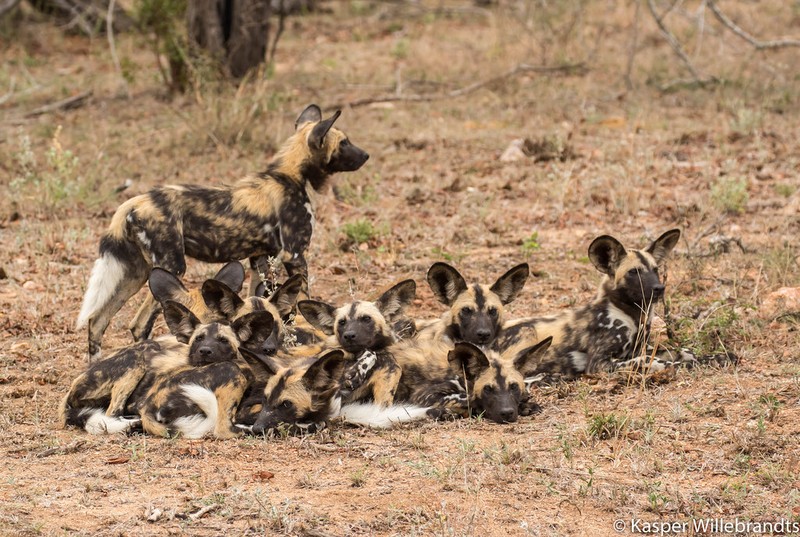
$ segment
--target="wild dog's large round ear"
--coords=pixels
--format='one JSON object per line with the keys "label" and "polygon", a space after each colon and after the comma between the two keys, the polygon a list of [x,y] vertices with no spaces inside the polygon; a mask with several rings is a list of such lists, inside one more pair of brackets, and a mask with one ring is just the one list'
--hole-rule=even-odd
{"label": "wild dog's large round ear", "polygon": [[206,306],[213,311],[217,312],[230,320],[234,318],[237,312],[244,302],[233,290],[224,283],[215,279],[211,279],[204,282],[201,289],[201,293]]}
{"label": "wild dog's large round ear", "polygon": [[334,349],[320,355],[316,361],[310,366],[303,376],[303,380],[306,385],[310,387],[316,388],[322,391],[333,386],[338,387],[344,372],[344,353],[339,349]]}
{"label": "wild dog's large round ear", "polygon": [[530,274],[530,270],[527,263],[523,263],[514,267],[508,271],[495,282],[490,289],[499,296],[502,304],[506,305],[513,301],[522,290]]}
{"label": "wild dog's large round ear", "polygon": [[298,117],[295,123],[296,130],[302,125],[309,122],[313,122],[315,123],[321,121],[322,117],[321,110],[316,104],[311,104],[305,108]]}
{"label": "wild dog's large round ear", "polygon": [[391,321],[395,317],[401,314],[404,310],[414,299],[416,295],[416,284],[413,280],[409,279],[400,282],[386,291],[375,301],[375,305],[387,321]]}
{"label": "wild dog's large round ear", "polygon": [[465,280],[455,268],[443,262],[437,262],[432,265],[427,274],[427,281],[434,295],[438,301],[450,307],[455,300],[461,293],[467,289],[467,285]]}
{"label": "wild dog's large round ear", "polygon": [[616,239],[608,235],[603,235],[593,240],[589,247],[588,254],[590,260],[593,264],[600,272],[613,277],[617,267],[627,253],[623,245]]}
{"label": "wild dog's large round ear", "polygon": [[259,377],[269,377],[275,375],[280,367],[268,356],[253,352],[245,348],[240,347],[239,352],[245,360],[254,370]]}
{"label": "wild dog's large round ear", "polygon": [[467,342],[458,342],[455,346],[448,354],[448,361],[463,369],[469,381],[473,381],[486,369],[490,366],[489,361],[485,354],[479,347]]}
{"label": "wild dog's large round ear", "polygon": [[657,263],[659,263],[664,260],[674,248],[676,246],[681,234],[680,229],[673,229],[664,233],[658,238],[647,248],[647,252],[653,256]]}
{"label": "wild dog's large round ear", "polygon": [[260,347],[271,335],[275,324],[275,320],[270,312],[264,310],[251,312],[233,321],[231,327],[235,333],[240,343],[245,343],[252,348]]}
{"label": "wild dog's large round ear", "polygon": [[552,344],[553,336],[549,336],[530,347],[524,349],[517,354],[514,358],[514,367],[525,377],[533,375],[541,362],[541,358]]}
{"label": "wild dog's large round ear", "polygon": [[295,309],[298,296],[305,286],[305,277],[300,274],[295,274],[289,278],[275,290],[269,298],[269,302],[274,305],[283,319],[287,321],[289,316]]}
{"label": "wild dog's large round ear", "polygon": [[302,300],[297,303],[297,308],[306,320],[313,326],[328,335],[334,335],[334,330],[335,314],[336,308],[329,304],[320,301],[308,300]]}
{"label": "wild dog's large round ear", "polygon": [[153,295],[158,302],[163,302],[167,300],[173,300],[182,302],[188,299],[189,292],[177,277],[170,272],[161,268],[157,267],[152,269],[148,281],[149,287]]}
{"label": "wild dog's large round ear", "polygon": [[178,302],[170,300],[167,300],[162,304],[165,320],[170,331],[176,338],[179,342],[188,343],[197,326],[202,322],[187,308]]}
{"label": "wild dog's large round ear", "polygon": [[341,114],[341,110],[337,110],[331,117],[315,125],[310,134],[308,140],[309,147],[316,150],[321,149],[324,143],[324,139],[330,129]]}
{"label": "wild dog's large round ear", "polygon": [[212,279],[222,282],[232,290],[237,293],[241,291],[245,277],[245,269],[239,261],[233,261],[224,265]]}

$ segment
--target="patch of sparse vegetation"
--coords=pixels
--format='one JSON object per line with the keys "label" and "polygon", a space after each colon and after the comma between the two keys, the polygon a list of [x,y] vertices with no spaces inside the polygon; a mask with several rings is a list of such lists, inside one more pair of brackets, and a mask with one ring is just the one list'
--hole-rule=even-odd
{"label": "patch of sparse vegetation", "polygon": [[599,440],[618,439],[626,429],[629,423],[629,417],[626,415],[619,415],[612,412],[606,413],[601,413],[590,416],[586,431],[589,438]]}
{"label": "patch of sparse vegetation", "polygon": [[746,178],[741,178],[724,176],[718,179],[711,187],[711,200],[713,205],[719,210],[728,214],[739,215],[744,213],[747,202],[749,198]]}

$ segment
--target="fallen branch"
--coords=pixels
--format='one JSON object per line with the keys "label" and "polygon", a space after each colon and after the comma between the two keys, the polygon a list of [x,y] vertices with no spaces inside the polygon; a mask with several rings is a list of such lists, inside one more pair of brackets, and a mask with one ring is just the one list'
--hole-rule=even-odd
{"label": "fallen branch", "polygon": [[196,512],[189,515],[188,514],[188,518],[194,521],[198,520],[211,511],[212,511],[219,507],[219,504],[215,503],[205,506]]}
{"label": "fallen branch", "polygon": [[736,24],[716,7],[715,0],[706,0],[706,3],[718,20],[726,27],[735,34],[753,46],[756,50],[774,49],[788,47],[800,47],[800,40],[788,39],[783,39],[767,41],[759,41]]}
{"label": "fallen branch", "polygon": [[647,0],[648,8],[662,34],[675,53],[683,63],[692,76],[695,82],[701,86],[717,82],[716,78],[712,77],[706,78],[702,77],[696,69],[676,38],[669,30],[663,22],[664,17],[669,10],[662,16],[657,15],[653,0]]}
{"label": "fallen branch", "polygon": [[376,103],[397,102],[424,102],[450,98],[455,98],[468,95],[484,87],[492,85],[523,73],[556,74],[579,76],[585,75],[589,71],[584,62],[573,64],[565,64],[554,66],[540,66],[525,64],[520,64],[500,75],[440,94],[393,94],[375,97],[364,98],[341,104],[330,106],[334,108],[348,107],[352,108]]}
{"label": "fallen branch", "polygon": [[93,94],[93,90],[88,90],[79,94],[35,109],[27,113],[24,117],[32,117],[49,113],[61,110],[66,110],[79,108],[85,105],[88,100]]}

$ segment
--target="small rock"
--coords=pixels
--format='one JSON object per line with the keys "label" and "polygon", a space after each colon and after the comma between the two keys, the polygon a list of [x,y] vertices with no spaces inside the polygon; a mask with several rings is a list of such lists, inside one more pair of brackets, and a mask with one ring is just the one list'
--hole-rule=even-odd
{"label": "small rock", "polygon": [[520,138],[512,141],[503,152],[499,160],[503,162],[513,162],[523,160],[525,160],[527,157],[523,149],[525,143],[524,139]]}
{"label": "small rock", "polygon": [[25,282],[24,282],[22,286],[25,290],[31,291],[35,291],[39,292],[44,291],[45,287],[40,284],[36,282],[30,280]]}

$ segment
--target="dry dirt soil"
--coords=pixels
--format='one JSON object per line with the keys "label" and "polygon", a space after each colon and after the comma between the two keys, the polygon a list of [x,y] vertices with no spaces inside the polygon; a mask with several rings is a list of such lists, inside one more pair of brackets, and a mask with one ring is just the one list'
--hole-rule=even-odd
{"label": "dry dirt soil", "polygon": [[[0,45],[0,428],[0,534],[12,535],[614,535],[613,520],[676,521],[709,518],[800,522],[800,349],[798,326],[800,172],[798,47],[757,50],[716,21],[705,2],[679,2],[664,20],[702,78],[715,76],[717,83],[696,85],[651,18],[645,3],[579,2],[508,2],[483,8],[465,2],[379,3],[354,0],[323,4],[320,12],[289,18],[272,68],[235,87],[214,83],[203,70],[192,92],[169,97],[145,36],[115,35],[124,83],[115,68],[106,37],[71,36],[31,13],[3,24]],[[654,378],[600,376],[533,390],[543,412],[504,426],[475,419],[368,431],[336,424],[310,437],[195,441],[137,436],[92,436],[57,426],[57,405],[86,363],[86,335],[73,327],[100,235],[120,202],[157,184],[172,183],[220,184],[260,169],[292,130],[295,115],[311,102],[344,109],[339,125],[372,156],[361,171],[336,177],[322,201],[309,257],[312,295],[332,302],[371,297],[400,279],[415,278],[419,289],[412,315],[432,318],[442,312],[423,279],[433,261],[448,260],[471,279],[489,283],[516,263],[529,262],[533,273],[521,297],[509,307],[511,317],[564,310],[590,301],[600,277],[585,257],[591,239],[607,233],[636,248],[676,226],[684,235],[667,265],[667,299],[659,310],[676,342],[703,352],[726,349],[740,356],[739,366],[672,371]],[[757,38],[800,37],[800,13],[795,2],[724,2],[725,12]],[[141,294],[115,318],[104,339],[106,349],[130,343],[127,327]],[[41,107],[90,89],[93,95],[78,108],[30,114]],[[191,263],[185,281],[191,287],[213,274],[217,267]],[[526,151],[501,160],[506,147],[520,138]],[[518,65],[555,67],[554,71],[512,70]],[[655,1],[659,14],[670,6]]]}

